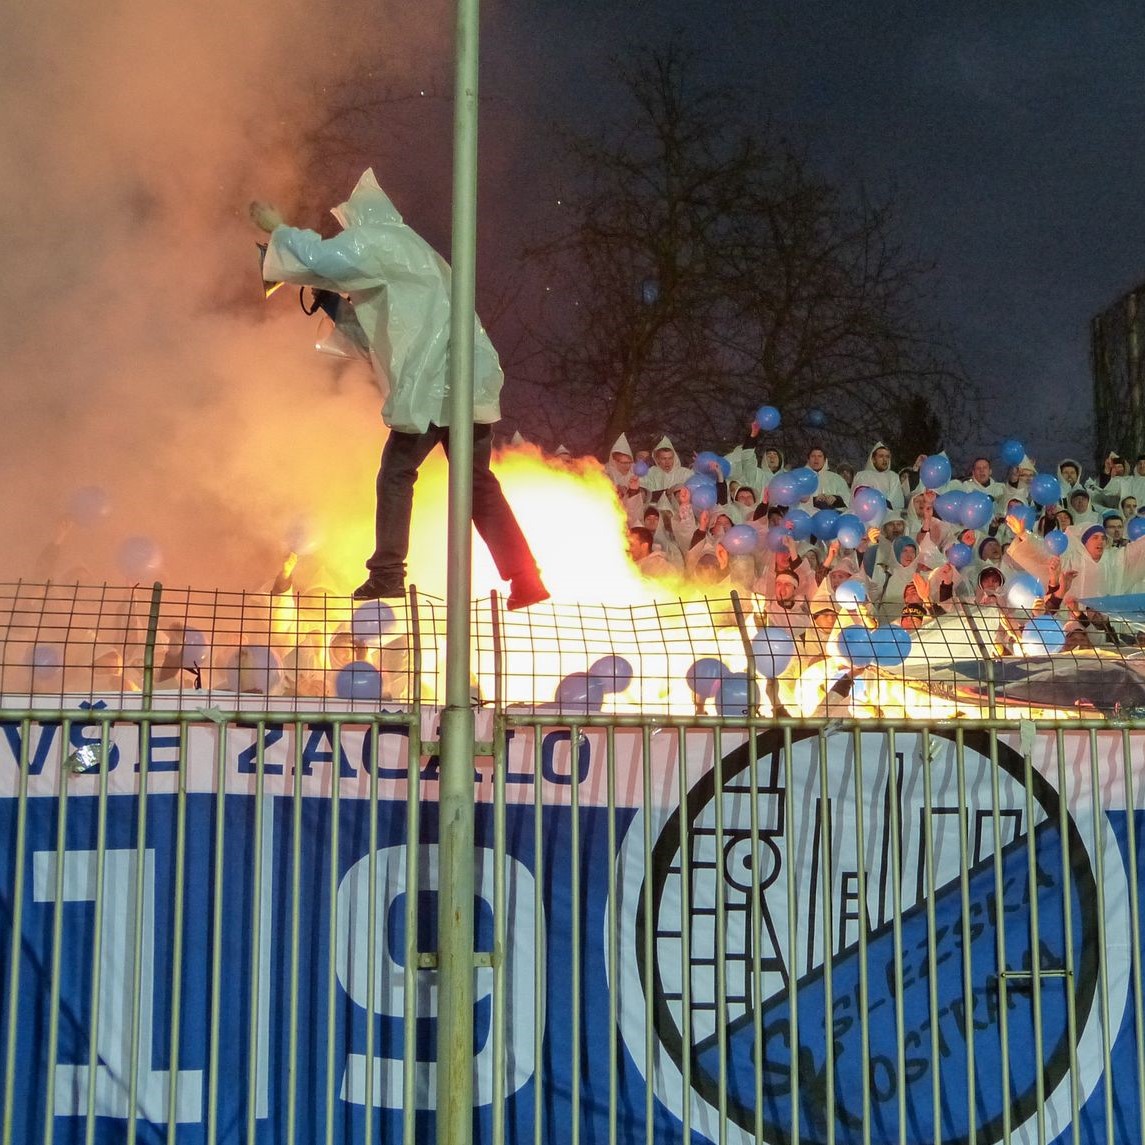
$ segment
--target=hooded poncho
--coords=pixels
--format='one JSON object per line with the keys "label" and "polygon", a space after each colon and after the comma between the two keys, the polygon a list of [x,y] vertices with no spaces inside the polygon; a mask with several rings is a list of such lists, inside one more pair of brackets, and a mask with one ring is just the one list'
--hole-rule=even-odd
{"label": "hooded poncho", "polygon": [[877,450],[889,448],[881,441],[877,441],[869,452],[865,468],[856,473],[851,486],[852,493],[860,487],[874,488],[883,493],[892,509],[902,510],[904,506],[904,496],[901,482],[897,471],[889,467],[884,471],[876,470],[874,463],[874,455]]}
{"label": "hooded poncho", "polygon": [[[340,234],[324,240],[315,231],[279,226],[272,232],[263,268],[264,280],[311,286],[347,295],[367,338],[378,384],[385,395],[382,416],[387,425],[401,432],[424,433],[430,424],[448,426],[449,398],[450,268],[431,246],[406,224],[369,169],[362,175],[347,201],[332,212],[343,228]],[[473,421],[490,424],[500,419],[499,395],[504,379],[497,354],[479,321],[474,317]]]}
{"label": "hooded poncho", "polygon": [[[693,475],[693,471],[681,465],[679,458],[669,438],[665,435],[653,448],[653,464],[641,482],[644,488],[651,492],[660,492],[684,483]],[[666,471],[656,462],[656,453],[666,449],[672,451],[672,467]]]}

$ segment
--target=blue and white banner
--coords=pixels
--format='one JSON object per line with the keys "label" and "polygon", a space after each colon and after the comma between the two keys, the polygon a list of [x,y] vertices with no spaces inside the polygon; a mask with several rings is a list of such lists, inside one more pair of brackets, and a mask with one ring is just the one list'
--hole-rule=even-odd
{"label": "blue and white banner", "polygon": [[[867,1108],[871,1140],[921,1142],[1070,1141],[1075,1106],[1082,1142],[1138,1138],[1142,1113],[1133,888],[1122,734],[1066,732],[1060,760],[1055,734],[998,737],[967,733],[963,753],[945,733],[796,736],[787,768],[780,734],[725,731],[655,732],[615,728],[611,764],[604,730],[586,730],[574,749],[567,727],[515,730],[507,746],[506,1121],[510,1140],[532,1140],[538,1110],[543,1140],[567,1140],[578,1116],[585,1140],[605,1140],[613,1116],[621,1139],[645,1138],[649,1103],[656,1141],[717,1140],[722,1116],[727,1141],[788,1141],[797,1119],[802,1142],[860,1142]],[[257,793],[255,730],[207,725],[187,730],[185,827],[178,823],[179,731],[157,727],[150,738],[146,814],[139,816],[141,730],[125,722],[112,727],[103,822],[97,773],[72,774],[66,758],[99,739],[95,729],[44,724],[0,726],[0,1066],[9,1069],[7,1030],[14,1029],[14,1141],[42,1141],[51,1116],[55,1142],[81,1142],[92,1107],[96,1142],[122,1141],[133,1086],[140,1142],[166,1140],[169,1117],[186,1141],[242,1141],[253,1118],[258,1142],[284,1140],[291,1115],[299,1141],[324,1140],[331,1092],[334,1141],[359,1141],[369,1115],[380,1140],[399,1139],[406,1038],[415,1039],[418,1139],[431,1139],[435,1101],[436,984],[433,970],[418,970],[417,1022],[407,1029],[404,975],[406,862],[419,863],[419,950],[436,949],[436,759],[422,760],[421,842],[406,849],[406,729],[286,725],[266,733],[262,796]],[[493,949],[492,761],[477,760],[476,944]],[[479,1141],[492,1138],[492,970],[477,970],[475,1009],[475,1123]],[[370,936],[370,760],[378,763],[374,934]],[[17,852],[20,755],[26,734],[29,769],[22,854]],[[180,961],[174,966],[178,846],[185,846]],[[1142,736],[1132,735],[1135,793],[1145,784]],[[217,1070],[211,1078],[212,996],[218,997]],[[179,998],[178,1053],[171,1055],[175,992]],[[140,1049],[132,1081],[132,1024]]]}

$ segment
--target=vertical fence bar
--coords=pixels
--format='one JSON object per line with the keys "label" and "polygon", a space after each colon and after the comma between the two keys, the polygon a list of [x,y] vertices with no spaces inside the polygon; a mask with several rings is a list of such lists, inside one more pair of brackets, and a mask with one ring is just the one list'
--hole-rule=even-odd
{"label": "vertical fence bar", "polygon": [[546,1066],[544,1047],[544,1035],[547,994],[547,960],[544,954],[545,931],[544,886],[545,871],[542,730],[540,725],[532,725],[534,802],[533,807],[534,891],[533,914],[534,925],[533,940],[534,957],[533,1044],[536,1081],[533,1088],[534,1145],[540,1145],[544,1137],[544,1087],[548,1082],[549,1072]]}
{"label": "vertical fence bar", "polygon": [[1130,857],[1128,865],[1130,915],[1132,940],[1129,944],[1132,968],[1132,992],[1134,1012],[1134,1042],[1137,1073],[1138,1115],[1139,1140],[1145,1143],[1145,1019],[1143,1015],[1141,949],[1138,937],[1141,933],[1137,847],[1135,780],[1133,770],[1130,732],[1126,727],[1122,732],[1121,742],[1123,766],[1128,853]]}
{"label": "vertical fence bar", "polygon": [[504,718],[502,686],[503,668],[499,612],[497,594],[493,593],[490,600],[492,641],[494,662],[493,770],[493,878],[494,882],[493,993],[492,1037],[493,1041],[492,1138],[494,1145],[500,1145],[505,1140],[507,1047],[507,961],[509,946],[507,914],[506,871],[507,840],[506,821],[506,779],[508,759],[508,736]]}
{"label": "vertical fence bar", "polygon": [[[139,789],[136,797],[137,801],[133,928],[129,1067],[127,1145],[133,1145],[136,1139],[138,1110],[139,1052],[142,1011],[142,973],[144,934],[144,921],[147,892],[147,828],[148,784],[151,748],[151,719],[144,716],[140,725]],[[148,647],[153,665],[154,633],[149,621]],[[152,615],[157,615],[157,600],[153,595]],[[145,682],[147,660],[145,652]]]}
{"label": "vertical fence bar", "polygon": [[964,1022],[963,1034],[966,1045],[967,1077],[967,1097],[969,1140],[975,1140],[977,1116],[976,1107],[974,996],[973,983],[970,886],[968,854],[969,824],[966,790],[964,730],[958,727],[955,733],[955,748],[959,842],[959,875],[962,953],[961,961]]}
{"label": "vertical fence bar", "polygon": [[1008,995],[1007,963],[1005,933],[1005,886],[1002,859],[1003,847],[1001,829],[1000,806],[998,735],[996,727],[992,726],[989,735],[990,776],[991,784],[991,818],[994,842],[992,857],[996,911],[995,944],[997,973],[996,986],[998,993],[998,1033],[1000,1041],[1000,1067],[1002,1091],[1002,1107],[1003,1141],[1009,1141],[1012,1131],[1011,1082],[1009,1060]]}
{"label": "vertical fence bar", "polygon": [[288,1145],[293,1145],[297,1137],[297,1092],[300,991],[301,889],[302,771],[302,724],[295,720],[292,724],[293,746],[292,758],[293,768],[292,801],[290,920],[289,943],[289,963],[290,967],[288,1053],[287,1058],[287,1115],[286,1138]]}
{"label": "vertical fence bar", "polygon": [[[1109,1009],[1109,979],[1107,953],[1106,909],[1104,880],[1105,860],[1104,852],[1105,834],[1105,814],[1101,804],[1101,783],[1096,731],[1092,729],[1088,732],[1089,746],[1092,811],[1092,824],[1094,839],[1098,934],[1099,974],[1100,987],[1099,994],[1102,1040],[1103,1078],[1112,1078],[1111,1049],[1113,1034]],[[1112,1094],[1113,1086],[1107,1083],[1103,1088],[1107,1145],[1114,1144],[1114,1124]]]}
{"label": "vertical fence bar", "polygon": [[[1070,849],[1066,842],[1070,838],[1068,809],[1071,794],[1065,766],[1065,744],[1063,730],[1056,730],[1057,788],[1059,793],[1058,829],[1061,842],[1061,860],[1063,895],[1063,923],[1066,983],[1066,1009],[1069,1055],[1069,1074],[1072,1145],[1080,1145],[1080,1082],[1077,1052],[1076,976],[1073,943],[1073,912],[1072,908],[1073,884]],[[1145,1088],[1140,1093],[1145,1100]]]}
{"label": "vertical fence bar", "polygon": [[[896,1069],[899,1080],[906,1077],[903,950],[902,901],[902,828],[900,814],[899,776],[896,732],[893,726],[887,729],[888,773],[888,796],[892,901],[892,924],[894,997],[894,1016],[896,1035]],[[905,1085],[900,1083],[896,1087],[898,1126],[898,1138],[900,1145],[906,1145],[907,1114]]]}
{"label": "vertical fence bar", "polygon": [[[66,750],[71,738],[71,722],[64,719],[61,729],[61,761],[57,807],[57,826],[54,875],[52,942],[50,960],[50,981],[47,1060],[47,1075],[44,1096],[44,1145],[52,1145],[55,1126],[55,1097],[58,1051],[58,1032],[60,1012],[60,984],[65,876],[67,848],[68,792],[68,768]],[[93,1005],[97,1005],[99,1000],[93,998]],[[11,1003],[18,1004],[14,997]]]}
{"label": "vertical fence bar", "polygon": [[[645,1027],[644,1031],[645,1077],[645,1138],[648,1145],[655,1141],[655,1058],[653,994],[651,990],[645,990]],[[651,769],[651,730],[646,724],[642,729],[642,795],[644,811],[643,817],[642,862],[645,873],[652,871],[652,817],[654,810]],[[642,955],[645,982],[652,982],[654,971],[654,921],[652,895],[647,890],[643,896],[644,939]],[[677,766],[685,768],[682,754]]]}
{"label": "vertical fence bar", "polygon": [[218,720],[214,725],[216,740],[215,767],[215,832],[213,853],[212,908],[211,989],[209,1025],[207,1135],[207,1145],[217,1145],[222,993],[222,941],[224,921],[223,909],[226,831],[226,751],[228,724]]}
{"label": "vertical fence bar", "polygon": [[[414,1145],[416,1131],[417,1075],[416,1038],[411,1032],[416,1030],[419,971],[418,932],[419,917],[421,845],[420,812],[420,772],[422,752],[420,684],[416,690],[408,743],[406,808],[405,937],[403,976],[403,1029],[407,1032],[403,1042],[403,1140],[406,1145]],[[422,656],[420,618],[416,591],[411,588],[409,596],[413,624],[415,679],[420,682]],[[375,900],[371,895],[370,903],[369,934],[374,934],[377,924]],[[446,874],[439,860],[438,890]],[[439,1006],[446,1002],[439,991]],[[443,1077],[438,1072],[439,1092]],[[439,1037],[444,1032],[439,1025]]]}
{"label": "vertical fence bar", "polygon": [[[108,801],[110,725],[104,718],[99,725],[101,729],[96,850],[96,875],[93,916],[93,942],[91,959],[92,1000],[100,997],[102,977],[102,948]],[[99,1058],[98,1046],[99,1032],[99,1005],[92,1004],[89,1030],[85,1130],[85,1145],[93,1145],[96,1126],[96,1081]]]}
{"label": "vertical fence bar", "polygon": [[[763,1025],[762,938],[763,928],[760,874],[760,831],[759,812],[758,739],[757,712],[753,709],[748,725],[749,813],[750,894],[751,900],[748,923],[752,958],[749,1004],[751,1008],[754,1044],[763,1047]],[[764,1130],[763,1077],[764,1055],[760,1052],[755,1063],[753,1085],[755,1107],[754,1132],[757,1140],[762,1140]],[[749,688],[754,688],[754,673],[749,673]],[[741,629],[742,636],[742,613],[738,613]],[[793,1061],[798,1054],[793,1052]]]}
{"label": "vertical fence bar", "polygon": [[935,861],[934,813],[932,775],[933,743],[929,728],[923,731],[922,749],[924,792],[924,840],[925,854],[928,995],[930,1032],[932,1103],[932,1118],[934,1129],[934,1145],[941,1145],[941,1106],[939,1032],[936,905],[937,891]]}
{"label": "vertical fence bar", "polygon": [[[864,816],[866,803],[863,776],[862,747],[862,729],[857,723],[851,732],[854,761],[853,772],[855,807],[856,890],[858,902],[858,968],[860,1053],[862,1072],[861,1090],[862,1106],[861,1130],[863,1145],[869,1145],[871,1138],[870,1111],[871,1081],[868,962],[866,853]],[[828,1016],[828,1038],[832,1037],[830,1016]]]}
{"label": "vertical fence bar", "polygon": [[783,772],[784,794],[783,807],[785,843],[788,946],[787,953],[788,965],[787,986],[791,1049],[788,1081],[792,1102],[791,1145],[800,1145],[801,1095],[799,1068],[800,1046],[800,1033],[797,984],[800,964],[796,873],[797,843],[795,832],[794,772],[792,756],[793,740],[790,725],[783,728]]}
{"label": "vertical fence bar", "polygon": [[185,896],[184,891],[186,872],[186,832],[188,757],[188,725],[181,721],[179,729],[178,783],[176,799],[176,828],[172,922],[171,1009],[171,1023],[168,1058],[169,1066],[167,1102],[167,1139],[170,1144],[176,1142],[178,1119],[178,1090],[182,1002],[184,908]]}
{"label": "vertical fence bar", "polygon": [[327,954],[326,1009],[327,1024],[325,1118],[327,1145],[331,1145],[335,1136],[336,1031],[337,981],[336,962],[338,927],[338,900],[340,832],[340,797],[343,723],[335,721],[331,728],[332,749],[329,846],[328,919],[329,940]]}
{"label": "vertical fence bar", "polygon": [[1043,1023],[1041,985],[1040,923],[1038,893],[1037,837],[1034,818],[1035,812],[1033,789],[1033,754],[1036,730],[1032,721],[1022,721],[1020,733],[1020,743],[1023,759],[1023,777],[1027,828],[1026,845],[1027,867],[1027,891],[1029,900],[1030,952],[1031,956],[1030,977],[1033,1022],[1037,1139],[1040,1145],[1046,1145]]}
{"label": "vertical fence bar", "polygon": [[835,1065],[835,1051],[833,1031],[834,997],[833,965],[834,959],[834,931],[833,908],[834,901],[833,840],[833,820],[829,782],[827,736],[821,728],[818,734],[818,763],[820,794],[820,837],[818,842],[823,873],[822,888],[824,1019],[826,1136],[828,1145],[835,1145],[836,1135]]}
{"label": "vertical fence bar", "polygon": [[609,887],[607,910],[607,957],[609,1022],[608,1037],[609,1073],[608,1145],[618,1145],[618,1113],[619,1089],[618,1048],[619,1001],[617,896],[619,889],[617,882],[616,779],[615,728],[610,725],[606,733],[607,832]]}
{"label": "vertical fence bar", "polygon": [[266,721],[261,719],[255,724],[255,792],[251,916],[250,1013],[248,1039],[248,1065],[246,1091],[246,1141],[256,1142],[257,1095],[260,1087],[259,1066],[262,1057],[260,1050],[262,1011],[262,983],[261,962],[264,861],[263,837],[265,829],[264,814]]}
{"label": "vertical fence bar", "polygon": [[682,1110],[682,1139],[687,1141],[691,1139],[692,1074],[691,1070],[694,1041],[692,1014],[692,945],[691,941],[692,921],[692,844],[688,808],[688,775],[686,765],[686,729],[680,727],[677,731],[677,753],[680,764],[677,770],[678,803],[677,814],[680,838],[680,886],[679,919],[681,938],[680,960],[681,986],[681,1038],[683,1049],[681,1061],[683,1105]]}

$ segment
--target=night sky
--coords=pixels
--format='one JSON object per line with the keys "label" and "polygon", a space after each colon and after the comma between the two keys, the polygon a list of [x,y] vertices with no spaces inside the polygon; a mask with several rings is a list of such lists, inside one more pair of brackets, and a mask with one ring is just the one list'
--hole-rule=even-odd
{"label": "night sky", "polygon": [[891,193],[899,204],[904,239],[918,254],[937,263],[932,312],[943,320],[969,374],[980,382],[989,404],[980,446],[991,452],[1001,436],[1016,433],[1043,465],[1071,452],[1092,463],[1092,402],[1088,350],[1088,320],[1145,277],[1145,223],[1140,194],[1145,178],[1145,5],[1103,3],[909,5],[870,0],[857,3],[633,5],[584,1],[490,6],[484,29],[482,93],[493,102],[482,130],[499,132],[502,103],[536,118],[535,138],[521,125],[515,175],[547,204],[552,198],[534,163],[546,115],[584,128],[609,111],[611,59],[629,43],[658,43],[674,32],[701,54],[709,78],[752,86],[759,94],[759,108],[806,145],[820,168],[844,185]]}

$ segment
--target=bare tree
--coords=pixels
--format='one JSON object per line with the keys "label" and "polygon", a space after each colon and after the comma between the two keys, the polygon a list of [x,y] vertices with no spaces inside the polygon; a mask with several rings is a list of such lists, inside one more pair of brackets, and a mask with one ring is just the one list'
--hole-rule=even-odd
{"label": "bare tree", "polygon": [[576,174],[566,231],[526,252],[550,285],[541,319],[531,327],[535,350],[526,364],[560,436],[582,447],[603,452],[622,430],[646,438],[667,429],[697,447],[738,439],[757,405],[767,401],[784,411],[784,438],[792,447],[825,437],[835,447],[864,444],[899,427],[903,408],[924,397],[948,433],[957,424],[971,388],[937,333],[922,320],[929,269],[895,243],[892,207],[851,198],[814,172],[803,156],[774,131],[745,123],[740,94],[727,88],[695,88],[690,80],[695,61],[676,43],[663,51],[641,50],[620,73],[627,118],[594,136],[567,139]]}

